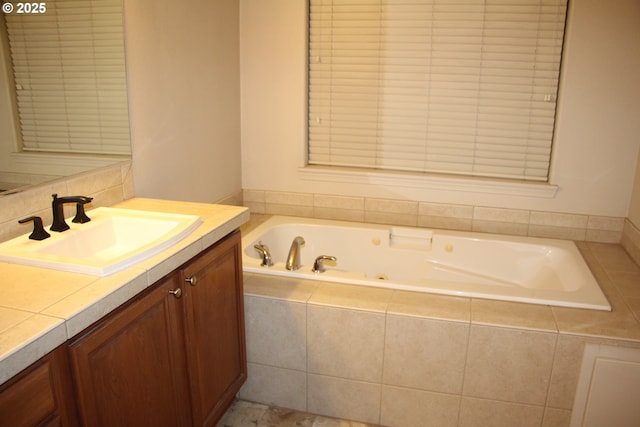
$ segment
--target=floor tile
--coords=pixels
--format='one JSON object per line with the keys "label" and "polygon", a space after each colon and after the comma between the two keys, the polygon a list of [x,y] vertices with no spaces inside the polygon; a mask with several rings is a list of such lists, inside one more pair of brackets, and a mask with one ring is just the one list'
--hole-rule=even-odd
{"label": "floor tile", "polygon": [[375,425],[351,421],[325,417],[283,408],[274,407],[256,403],[240,400],[235,400],[227,412],[215,427],[376,427]]}

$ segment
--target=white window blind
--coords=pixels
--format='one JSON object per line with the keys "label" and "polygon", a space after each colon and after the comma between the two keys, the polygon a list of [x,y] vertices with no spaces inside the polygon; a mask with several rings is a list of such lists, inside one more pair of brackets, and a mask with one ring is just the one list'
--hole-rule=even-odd
{"label": "white window blind", "polygon": [[24,151],[36,151],[99,154],[130,154],[130,144],[124,51],[122,0],[50,0],[45,3],[47,12],[36,14],[9,14],[5,15],[13,68]]}
{"label": "white window blind", "polygon": [[548,176],[567,0],[310,0],[309,53],[309,164],[471,175],[546,181]]}

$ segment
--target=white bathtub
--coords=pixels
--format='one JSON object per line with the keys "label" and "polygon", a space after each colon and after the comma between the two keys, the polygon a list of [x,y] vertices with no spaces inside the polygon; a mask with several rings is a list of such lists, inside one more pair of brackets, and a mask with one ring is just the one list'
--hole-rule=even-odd
{"label": "white bathtub", "polygon": [[[412,291],[569,307],[603,310],[609,311],[611,307],[575,245],[572,241],[412,228],[279,216],[273,216],[243,237],[243,271]],[[301,268],[295,271],[285,270],[285,263],[292,241],[297,236],[302,236],[306,242],[301,248]],[[260,266],[262,258],[254,246],[260,242],[268,246],[274,264],[269,267]],[[326,272],[314,273],[312,269],[315,258],[322,255],[336,256],[337,262],[324,262]]]}

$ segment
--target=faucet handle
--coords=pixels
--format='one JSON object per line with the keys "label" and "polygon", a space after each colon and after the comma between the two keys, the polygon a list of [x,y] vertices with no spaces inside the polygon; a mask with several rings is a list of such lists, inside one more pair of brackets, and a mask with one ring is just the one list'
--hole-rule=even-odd
{"label": "faucet handle", "polygon": [[41,217],[35,216],[31,216],[17,221],[21,224],[26,223],[33,221],[34,225],[33,231],[29,237],[29,239],[36,240],[43,240],[51,236],[44,228]]}
{"label": "faucet handle", "polygon": [[261,266],[265,267],[269,267],[273,265],[273,264],[270,252],[268,246],[262,243],[262,241],[259,241],[258,243],[254,245],[254,249],[256,249],[260,254],[262,258]]}
{"label": "faucet handle", "polygon": [[324,263],[326,260],[335,262],[338,259],[334,256],[322,255],[316,258],[313,265],[312,271],[315,273],[321,273],[325,272]]}
{"label": "faucet handle", "polygon": [[90,197],[84,197],[84,199],[76,203],[76,214],[72,221],[72,222],[77,223],[85,223],[91,221],[91,220],[87,215],[84,210],[84,205],[91,202],[94,199]]}

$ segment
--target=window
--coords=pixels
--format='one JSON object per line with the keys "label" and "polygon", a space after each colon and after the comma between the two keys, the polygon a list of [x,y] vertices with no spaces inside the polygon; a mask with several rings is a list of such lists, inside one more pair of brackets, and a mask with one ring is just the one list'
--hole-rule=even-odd
{"label": "window", "polygon": [[309,51],[309,164],[437,173],[547,181],[551,150],[567,0],[310,0]]}
{"label": "window", "polygon": [[45,7],[37,13],[14,13],[5,15],[14,77],[23,151],[119,155],[130,154],[130,145],[124,52],[122,0],[58,0],[39,4]]}

